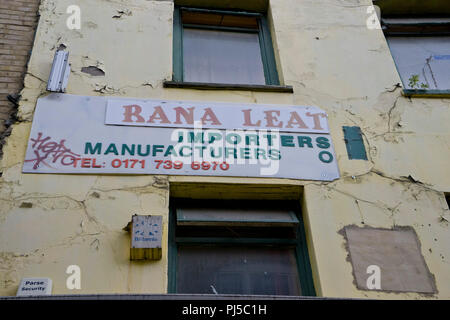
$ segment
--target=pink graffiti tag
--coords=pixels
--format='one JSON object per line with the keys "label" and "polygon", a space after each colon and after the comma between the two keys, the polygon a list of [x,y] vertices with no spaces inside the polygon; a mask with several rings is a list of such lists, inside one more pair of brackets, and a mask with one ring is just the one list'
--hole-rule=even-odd
{"label": "pink graffiti tag", "polygon": [[39,132],[37,138],[31,138],[30,141],[34,143],[31,146],[36,157],[37,158],[25,160],[25,162],[34,162],[33,169],[38,169],[41,163],[47,166],[52,168],[46,161],[47,159],[54,163],[55,163],[59,160],[61,164],[66,166],[71,165],[78,159],[79,159],[80,155],[73,152],[63,144],[67,140],[63,139],[58,142],[52,141],[50,136],[44,137],[42,132]]}

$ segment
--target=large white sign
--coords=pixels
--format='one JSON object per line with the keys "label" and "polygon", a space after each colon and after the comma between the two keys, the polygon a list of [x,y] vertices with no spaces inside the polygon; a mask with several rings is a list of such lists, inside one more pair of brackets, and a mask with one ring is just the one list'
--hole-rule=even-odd
{"label": "large white sign", "polygon": [[[330,134],[324,133],[309,133],[285,132],[283,128],[273,128],[269,130],[261,128],[244,128],[237,126],[218,129],[207,128],[208,122],[201,122],[205,112],[193,113],[193,125],[184,123],[184,127],[169,128],[177,118],[176,112],[170,115],[168,111],[161,107],[171,123],[165,123],[163,127],[136,126],[134,122],[127,125],[108,124],[108,109],[116,108],[109,98],[79,96],[64,94],[52,94],[38,100],[22,172],[33,173],[140,174],[223,176],[258,177],[271,177],[329,181],[339,178],[339,173]],[[233,119],[225,120],[223,109],[225,104],[215,107],[215,103],[200,103],[159,101],[162,104],[183,106],[184,110],[200,106],[209,106],[213,115],[222,123],[232,123]],[[306,111],[299,107],[276,105],[263,105],[262,110],[269,108],[273,114],[280,114],[279,122],[286,110],[295,110],[299,116],[310,112],[326,114],[319,109],[310,107]],[[139,105],[143,108],[140,115],[145,119],[152,116],[152,110],[143,113],[148,100],[131,100],[132,105]],[[319,117],[322,130],[328,131],[326,117]],[[237,109],[236,120],[241,114],[242,108],[230,104],[230,112]],[[259,105],[247,103],[243,109],[258,110]],[[305,124],[314,126],[314,116],[311,121],[305,120]],[[121,104],[130,105],[124,98]],[[161,123],[156,120],[152,125]],[[259,111],[252,114],[256,116]]]}

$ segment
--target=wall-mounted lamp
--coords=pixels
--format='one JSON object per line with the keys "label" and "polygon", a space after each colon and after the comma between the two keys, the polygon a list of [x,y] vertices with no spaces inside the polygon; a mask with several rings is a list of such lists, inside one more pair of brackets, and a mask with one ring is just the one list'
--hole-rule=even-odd
{"label": "wall-mounted lamp", "polygon": [[69,52],[58,50],[55,54],[50,75],[47,86],[47,90],[53,92],[65,92],[67,87],[68,79],[70,72],[70,67],[68,59],[69,57]]}

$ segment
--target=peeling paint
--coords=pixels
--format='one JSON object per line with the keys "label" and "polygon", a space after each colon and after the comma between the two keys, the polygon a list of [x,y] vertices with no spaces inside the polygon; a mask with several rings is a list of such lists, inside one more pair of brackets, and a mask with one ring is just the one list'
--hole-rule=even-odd
{"label": "peeling paint", "polygon": [[105,76],[105,72],[101,69],[95,66],[91,66],[87,67],[83,67],[81,70],[81,72],[86,73],[92,76]]}
{"label": "peeling paint", "polygon": [[115,19],[119,19],[121,18],[125,15],[126,16],[132,16],[132,11],[131,11],[127,9],[123,10],[117,10],[117,14],[111,17]]}

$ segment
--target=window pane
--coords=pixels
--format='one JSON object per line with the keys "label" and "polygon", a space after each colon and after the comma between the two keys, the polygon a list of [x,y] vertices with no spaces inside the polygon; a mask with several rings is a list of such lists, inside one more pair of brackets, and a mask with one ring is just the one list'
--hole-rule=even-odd
{"label": "window pane", "polygon": [[395,61],[403,83],[406,89],[450,90],[450,37],[387,37],[391,52]]}
{"label": "window pane", "polygon": [[254,33],[219,31],[192,29],[186,28],[183,31],[183,51],[184,81],[189,82],[223,83],[232,84],[265,84],[264,74],[261,56],[258,34]]}
{"label": "window pane", "polygon": [[301,295],[295,250],[291,248],[276,247],[226,246],[189,246],[185,245],[179,247],[178,254],[177,281],[177,293],[226,294],[254,294],[277,295]]}

